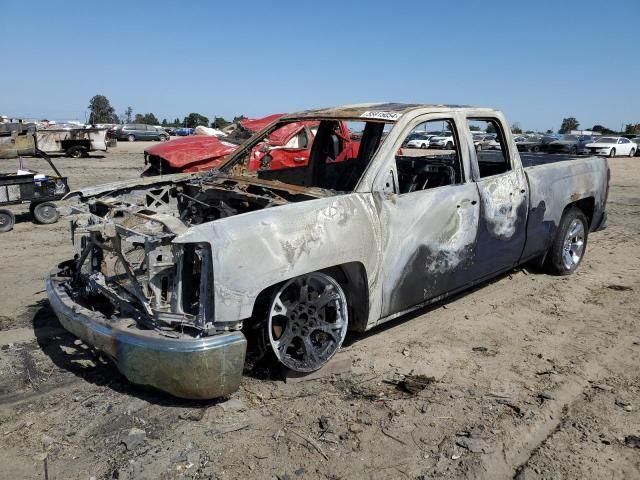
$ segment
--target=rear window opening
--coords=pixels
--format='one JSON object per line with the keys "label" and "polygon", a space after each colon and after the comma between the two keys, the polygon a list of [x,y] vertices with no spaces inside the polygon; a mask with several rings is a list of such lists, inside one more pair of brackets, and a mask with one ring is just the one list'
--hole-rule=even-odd
{"label": "rear window opening", "polygon": [[486,142],[478,142],[474,140],[477,161],[479,169],[480,178],[484,178],[505,173],[511,170],[511,165],[506,137],[501,125],[497,120],[493,119],[473,118],[468,118],[468,126],[471,131],[478,132],[482,132],[489,135],[495,135],[494,141]]}

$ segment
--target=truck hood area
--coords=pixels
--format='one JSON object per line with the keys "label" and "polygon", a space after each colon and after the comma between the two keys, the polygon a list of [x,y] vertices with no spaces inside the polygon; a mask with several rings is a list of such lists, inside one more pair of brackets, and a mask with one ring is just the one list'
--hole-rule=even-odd
{"label": "truck hood area", "polygon": [[199,243],[190,242],[192,230],[201,224],[255,211],[331,195],[336,192],[311,189],[261,180],[218,175],[208,176],[180,175],[154,182],[149,179],[118,183],[77,192],[74,205],[70,206],[73,239],[76,252],[74,259],[60,265],[59,276],[66,277],[67,293],[79,304],[98,311],[107,318],[132,319],[139,327],[162,332],[167,335],[196,336],[219,333],[220,326],[213,323],[212,263],[211,256],[216,246],[205,240]]}

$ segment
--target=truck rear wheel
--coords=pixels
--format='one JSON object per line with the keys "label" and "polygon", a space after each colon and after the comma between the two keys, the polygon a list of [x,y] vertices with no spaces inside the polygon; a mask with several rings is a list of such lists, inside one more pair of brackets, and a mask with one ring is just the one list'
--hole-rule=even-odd
{"label": "truck rear wheel", "polygon": [[52,224],[57,222],[59,218],[59,214],[55,205],[53,202],[41,202],[43,203],[31,204],[30,209],[32,215],[37,222],[41,224]]}
{"label": "truck rear wheel", "polygon": [[575,207],[570,207],[563,214],[552,245],[547,258],[547,265],[550,272],[557,275],[568,275],[573,273],[577,269],[583,258],[586,251],[588,235],[588,222],[583,212],[579,209]]}
{"label": "truck rear wheel", "polygon": [[12,230],[15,224],[15,217],[13,213],[9,210],[5,209],[0,209],[0,233],[4,233]]}
{"label": "truck rear wheel", "polygon": [[317,370],[324,366],[339,349],[346,335],[348,324],[348,308],[346,296],[341,286],[333,277],[321,272],[313,272],[292,279],[280,285],[271,298],[265,330],[265,342],[271,349],[280,363],[293,371],[305,373]]}

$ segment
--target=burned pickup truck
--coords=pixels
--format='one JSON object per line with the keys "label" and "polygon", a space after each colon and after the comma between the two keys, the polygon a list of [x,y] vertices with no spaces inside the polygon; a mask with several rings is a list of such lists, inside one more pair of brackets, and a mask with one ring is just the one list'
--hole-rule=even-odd
{"label": "burned pickup truck", "polygon": [[[287,114],[250,138],[215,171],[197,174],[178,174],[75,191],[76,205],[72,206],[72,232],[77,253],[49,275],[45,283],[51,305],[66,329],[111,356],[122,373],[133,383],[150,385],[184,398],[212,398],[234,392],[241,380],[246,348],[246,333],[260,331],[265,346],[282,365],[297,372],[311,372],[325,365],[340,347],[348,330],[361,332],[477,284],[533,259],[559,276],[574,272],[584,257],[589,233],[605,227],[609,172],[606,159],[519,154],[505,118],[496,110],[456,106],[389,104],[357,105]],[[288,169],[248,169],[252,149],[276,129],[290,122],[319,122],[307,165]],[[413,132],[450,132],[453,140],[448,149],[412,149],[401,146]],[[362,136],[356,156],[336,162],[346,143],[336,131],[342,121]],[[492,127],[500,138],[501,150],[475,150],[471,131]]]}

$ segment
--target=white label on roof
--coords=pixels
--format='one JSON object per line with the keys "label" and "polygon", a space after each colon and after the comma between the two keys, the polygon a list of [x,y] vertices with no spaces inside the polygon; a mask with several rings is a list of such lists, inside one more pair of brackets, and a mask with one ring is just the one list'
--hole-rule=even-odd
{"label": "white label on roof", "polygon": [[402,113],[395,112],[381,111],[366,111],[359,117],[366,118],[395,121],[399,119],[402,115]]}

